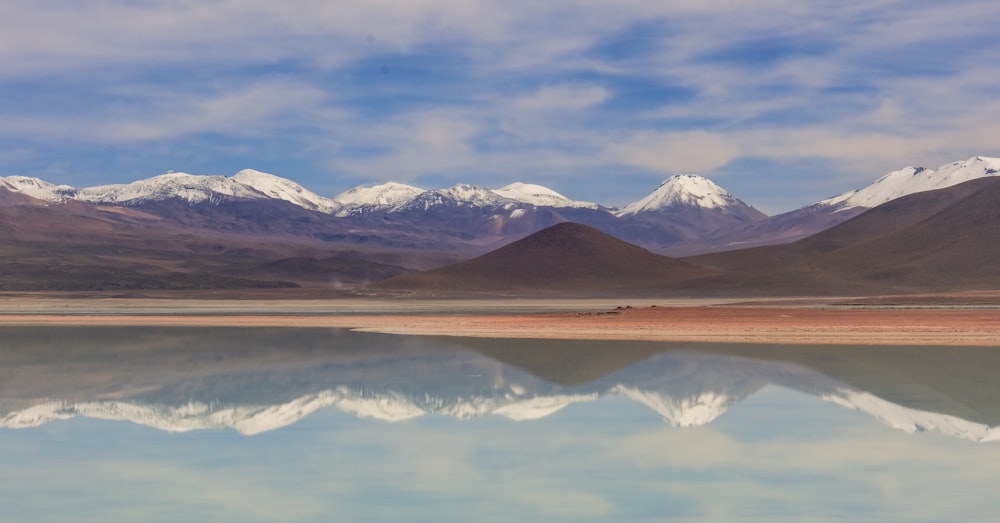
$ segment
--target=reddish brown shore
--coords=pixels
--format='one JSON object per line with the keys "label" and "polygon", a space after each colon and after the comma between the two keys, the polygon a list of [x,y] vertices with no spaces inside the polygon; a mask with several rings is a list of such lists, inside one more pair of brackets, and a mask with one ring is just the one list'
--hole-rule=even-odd
{"label": "reddish brown shore", "polygon": [[165,314],[131,315],[127,313],[85,315],[75,314],[0,314],[0,324],[124,325],[336,327],[383,333],[511,338],[595,339],[805,344],[960,345],[1000,346],[1000,309],[911,308],[805,308],[770,306],[739,307],[731,306],[662,306],[615,309],[601,312],[572,312],[457,315],[416,314],[364,315],[323,314]]}

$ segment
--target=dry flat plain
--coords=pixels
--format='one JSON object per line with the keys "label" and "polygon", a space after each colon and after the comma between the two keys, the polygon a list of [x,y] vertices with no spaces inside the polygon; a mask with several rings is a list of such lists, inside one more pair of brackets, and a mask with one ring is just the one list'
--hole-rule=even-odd
{"label": "dry flat plain", "polygon": [[715,299],[614,300],[600,299],[574,300],[386,300],[362,299],[308,300],[77,299],[11,297],[0,300],[0,325],[117,325],[291,327],[329,327],[398,334],[517,338],[642,340],[802,344],[971,345],[1000,347],[1000,295],[972,293],[963,295],[853,299],[795,299],[737,300]]}

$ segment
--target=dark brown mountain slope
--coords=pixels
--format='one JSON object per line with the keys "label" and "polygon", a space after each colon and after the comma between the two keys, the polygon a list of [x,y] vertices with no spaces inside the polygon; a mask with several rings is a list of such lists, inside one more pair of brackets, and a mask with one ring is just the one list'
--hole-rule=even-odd
{"label": "dark brown mountain slope", "polygon": [[480,257],[431,271],[405,275],[374,284],[370,288],[395,291],[413,291],[424,294],[503,293],[528,294],[541,293],[585,294],[594,293],[642,294],[678,282],[711,276],[714,271],[655,254],[607,235],[591,227],[564,221]]}
{"label": "dark brown mountain slope", "polygon": [[715,283],[718,288],[749,290],[753,289],[768,293],[791,294],[809,293],[930,292],[1000,288],[1000,179],[983,178],[945,189],[914,194],[889,202],[828,230],[787,245],[772,246],[691,257],[684,260],[732,271]]}
{"label": "dark brown mountain slope", "polygon": [[371,252],[282,233],[210,231],[204,228],[186,227],[136,208],[103,206],[74,201],[51,205],[32,199],[17,198],[0,205],[0,291],[112,291],[133,290],[279,288],[300,286],[327,289],[378,279],[406,272],[407,252]]}

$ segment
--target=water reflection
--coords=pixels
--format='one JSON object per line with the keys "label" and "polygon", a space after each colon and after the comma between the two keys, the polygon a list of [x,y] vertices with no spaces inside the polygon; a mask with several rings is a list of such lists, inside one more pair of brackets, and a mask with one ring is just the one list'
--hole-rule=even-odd
{"label": "water reflection", "polygon": [[1000,388],[993,377],[1000,368],[1000,351],[984,348],[880,347],[793,347],[713,344],[668,344],[621,342],[406,338],[327,329],[141,328],[7,328],[2,334],[8,342],[0,353],[0,427],[27,428],[79,416],[132,422],[171,432],[230,428],[250,436],[290,425],[323,408],[332,407],[355,416],[394,422],[432,414],[467,419],[490,415],[517,420],[542,419],[570,405],[610,398],[625,398],[653,410],[672,427],[693,427],[706,425],[769,384],[801,392],[870,415],[888,425],[909,432],[931,430],[974,441],[1000,440]]}
{"label": "water reflection", "polygon": [[0,485],[5,521],[622,521],[727,521],[753,518],[770,521],[988,521],[1000,508],[994,489],[1000,445],[975,443],[997,438],[1000,358],[993,349],[836,347],[825,348],[408,338],[316,329],[4,328],[0,330],[0,420],[7,429],[0,429]]}

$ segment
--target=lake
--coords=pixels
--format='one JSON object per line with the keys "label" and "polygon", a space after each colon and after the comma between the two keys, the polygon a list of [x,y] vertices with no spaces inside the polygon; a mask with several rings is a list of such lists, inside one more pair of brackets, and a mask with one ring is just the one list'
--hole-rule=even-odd
{"label": "lake", "polygon": [[1000,349],[963,347],[790,346],[406,337],[325,329],[0,326],[0,495],[4,521],[485,521],[974,521],[990,520],[1000,512],[996,486],[1000,463]]}

